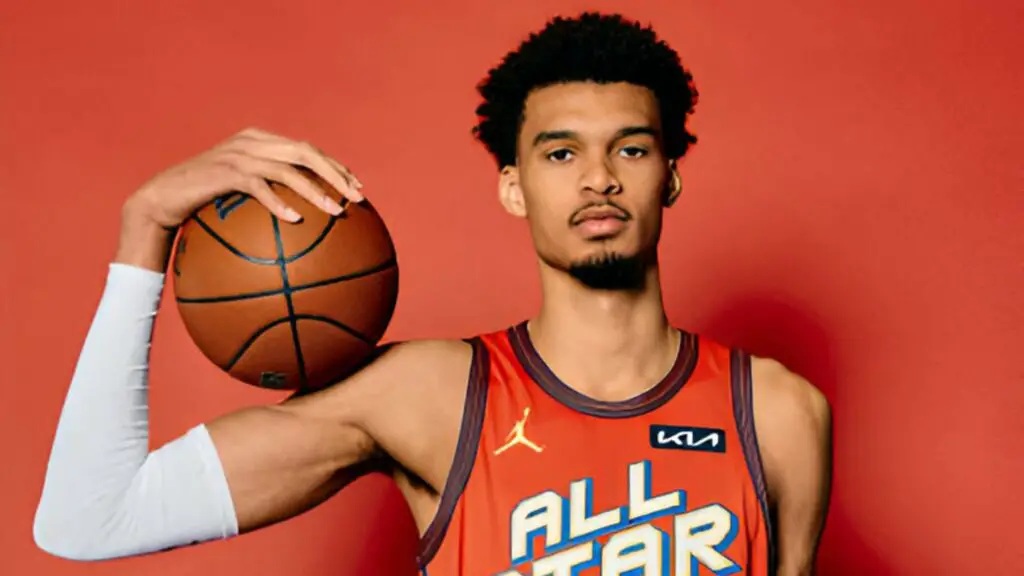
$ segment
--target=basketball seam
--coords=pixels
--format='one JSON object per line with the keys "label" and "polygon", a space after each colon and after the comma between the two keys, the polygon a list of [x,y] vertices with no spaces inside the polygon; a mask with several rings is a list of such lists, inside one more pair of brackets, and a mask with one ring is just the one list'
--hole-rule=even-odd
{"label": "basketball seam", "polygon": [[[274,327],[285,322],[291,322],[291,316],[280,317],[260,327],[248,337],[239,349],[228,362],[221,368],[225,370],[231,370],[248,350],[258,339],[262,335]],[[318,321],[333,326],[363,342],[370,346],[374,345],[370,338],[348,325],[332,318],[320,315],[306,314],[295,314],[294,318],[296,321],[301,320],[307,320]]]}
{"label": "basketball seam", "polygon": [[[326,279],[291,287],[291,292],[293,293],[365,277],[389,270],[397,267],[397,261],[393,258],[385,262],[362,270]],[[218,303],[245,300],[273,296],[284,295],[285,289],[275,289],[222,296],[200,297],[176,297],[177,303],[197,304]]]}
{"label": "basketball seam", "polygon": [[284,243],[281,235],[280,224],[276,216],[270,214],[278,255],[279,267],[288,314],[289,322],[292,334],[292,338],[296,356],[297,366],[301,384],[304,388],[308,379],[306,372],[305,365],[295,314],[295,309],[288,277],[287,263],[284,256]]}
{"label": "basketball seam", "polygon": [[273,259],[261,258],[247,254],[234,246],[214,230],[200,217],[196,214],[193,218],[200,227],[214,240],[234,255],[253,264],[264,265],[278,265],[282,259],[285,263],[293,262],[306,255],[322,243],[336,223],[338,217],[330,216],[328,222],[315,239],[306,247],[291,255],[285,256],[283,251],[279,251],[277,257]]}

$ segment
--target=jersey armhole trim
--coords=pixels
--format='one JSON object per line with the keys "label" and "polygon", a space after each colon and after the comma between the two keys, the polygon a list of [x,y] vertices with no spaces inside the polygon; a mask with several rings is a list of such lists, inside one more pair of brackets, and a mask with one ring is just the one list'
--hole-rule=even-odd
{"label": "jersey armhole trim", "polygon": [[421,538],[418,557],[418,563],[421,570],[425,570],[441,546],[457,504],[468,482],[476,457],[484,418],[488,388],[490,363],[488,349],[478,337],[466,341],[472,346],[472,358],[458,440],[451,467],[434,517]]}
{"label": "jersey armhole trim", "polygon": [[772,522],[767,492],[767,485],[754,420],[752,380],[750,355],[742,350],[732,349],[730,353],[730,374],[734,416],[749,474],[760,505],[766,528],[769,574],[775,574],[776,555]]}

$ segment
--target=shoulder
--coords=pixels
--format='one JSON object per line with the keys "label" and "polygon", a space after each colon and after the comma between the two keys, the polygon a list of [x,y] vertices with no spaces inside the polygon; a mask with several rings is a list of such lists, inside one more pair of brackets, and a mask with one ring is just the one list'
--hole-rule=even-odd
{"label": "shoulder", "polygon": [[445,484],[449,471],[448,467],[456,449],[470,382],[473,377],[474,350],[470,343],[459,340],[422,340],[395,344],[351,380],[338,384],[343,387],[351,384],[359,388],[357,402],[359,410],[355,423],[372,439],[376,448],[400,466],[402,476],[418,478],[438,494]]}
{"label": "shoulder", "polygon": [[[368,376],[372,376],[373,372],[387,373],[387,379],[395,390],[402,394],[435,394],[451,387],[460,391],[465,387],[474,357],[474,348],[468,341],[435,339],[433,340],[418,340],[396,343],[383,350],[378,358],[364,369]],[[413,386],[417,390],[408,390]]]}
{"label": "shoulder", "polygon": [[808,380],[790,370],[779,362],[768,358],[751,357],[754,421],[770,493],[786,482],[778,482],[785,475],[815,473],[827,459],[831,440],[831,408],[825,395]]}
{"label": "shoulder", "polygon": [[425,368],[444,368],[452,365],[463,364],[469,361],[472,356],[472,345],[467,341],[451,339],[425,339],[392,343],[379,348],[373,360],[367,365],[366,369],[372,369],[384,367],[397,370],[413,370]]}
{"label": "shoulder", "polygon": [[449,390],[464,391],[473,358],[473,348],[467,341],[435,339],[397,342],[379,346],[370,359],[350,375],[325,389],[292,397],[284,404],[355,423],[376,419],[383,410],[391,413],[402,411],[405,406],[414,407],[417,402],[440,395]]}
{"label": "shoulder", "polygon": [[466,341],[450,339],[424,339],[391,343],[378,348],[373,357],[358,371],[333,387],[337,389],[371,386],[380,394],[389,394],[396,392],[403,394],[415,393],[434,384],[442,384],[454,378],[461,381],[469,369],[473,355],[472,346]]}
{"label": "shoulder", "polygon": [[815,427],[820,426],[830,417],[830,406],[826,397],[820,390],[805,378],[793,372],[776,360],[760,357],[751,357],[751,374],[755,405],[759,417],[771,419],[796,420],[798,424]]}

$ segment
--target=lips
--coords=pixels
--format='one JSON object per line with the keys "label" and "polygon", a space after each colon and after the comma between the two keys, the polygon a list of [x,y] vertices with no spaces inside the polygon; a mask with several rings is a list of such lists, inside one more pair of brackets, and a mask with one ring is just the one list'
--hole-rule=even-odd
{"label": "lips", "polygon": [[589,221],[597,221],[609,219],[624,221],[630,220],[628,214],[617,207],[609,205],[603,205],[586,208],[575,214],[572,220],[572,225],[577,226]]}
{"label": "lips", "polygon": [[625,223],[630,219],[629,214],[620,208],[610,204],[599,205],[587,207],[574,214],[571,220],[572,226],[587,239],[605,239],[615,236],[625,227]]}

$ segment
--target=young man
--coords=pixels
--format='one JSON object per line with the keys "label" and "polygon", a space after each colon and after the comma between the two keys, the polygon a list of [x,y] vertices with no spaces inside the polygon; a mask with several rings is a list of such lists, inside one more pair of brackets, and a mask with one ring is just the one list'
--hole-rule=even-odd
{"label": "young man", "polygon": [[71,385],[57,431],[34,529],[37,545],[52,554],[75,559],[98,559],[140,554],[243,533],[295,516],[323,501],[361,470],[387,463],[423,534],[420,562],[423,575],[769,574],[810,574],[829,496],[830,418],[826,401],[811,385],[771,360],[755,358],[669,326],[662,304],[657,254],[663,212],[681,193],[675,163],[695,140],[685,126],[697,96],[676,54],[648,29],[616,16],[585,14],[575,19],[555,19],[506,57],[482,84],[477,133],[500,166],[499,199],[510,215],[527,219],[538,257],[544,300],[538,316],[506,330],[462,341],[414,341],[393,346],[356,374],[331,388],[276,405],[242,410],[202,425],[153,452],[148,447],[146,368],[151,332],[175,227],[201,205],[231,190],[247,191],[281,219],[294,222],[296,214],[269,190],[266,180],[280,181],[333,215],[343,210],[304,179],[294,166],[312,169],[353,201],[361,201],[360,183],[347,169],[311,147],[251,129],[149,181],[125,203],[119,250]]}

